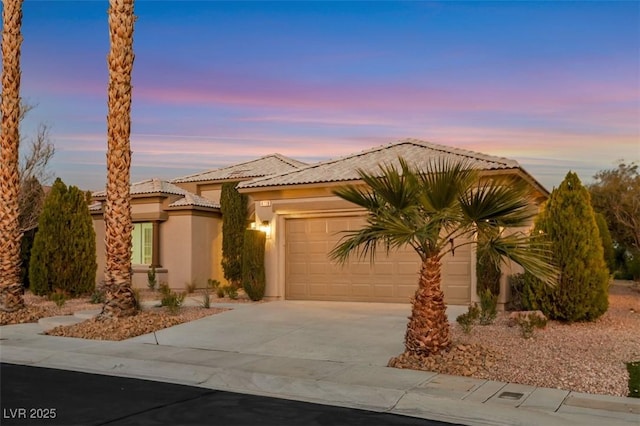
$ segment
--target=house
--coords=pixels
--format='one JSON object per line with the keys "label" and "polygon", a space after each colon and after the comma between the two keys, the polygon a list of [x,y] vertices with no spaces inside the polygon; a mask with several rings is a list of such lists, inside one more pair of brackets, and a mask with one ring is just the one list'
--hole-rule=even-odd
{"label": "house", "polygon": [[[209,278],[224,281],[220,259],[222,248],[222,222],[219,202],[222,184],[229,181],[235,182],[262,177],[275,172],[287,172],[307,164],[278,154],[275,154],[227,167],[174,179],[170,182],[157,179],[151,179],[132,184],[130,188],[133,224],[132,241],[132,255],[133,287],[146,289],[148,269],[152,266],[156,267],[157,281],[168,283],[171,287],[182,288],[191,283],[203,287]],[[96,233],[98,268],[96,276],[97,284],[104,280],[105,254],[104,244],[105,230],[103,215],[106,192],[100,191],[93,194],[93,202],[90,208]]]}
{"label": "house", "polygon": [[[416,253],[409,248],[377,256],[373,265],[366,259],[351,258],[345,266],[338,266],[326,256],[340,239],[342,231],[357,229],[364,223],[364,211],[333,194],[331,190],[343,184],[359,184],[358,169],[375,172],[381,163],[397,163],[400,156],[420,167],[437,158],[466,159],[486,177],[505,175],[528,182],[542,203],[549,193],[514,160],[473,152],[412,139],[408,139],[336,159],[308,165],[280,156],[255,160],[254,171],[249,171],[247,163],[176,179],[164,189],[179,187],[184,193],[168,195],[161,205],[169,218],[158,227],[163,235],[173,213],[201,217],[202,221],[184,225],[180,240],[172,240],[169,249],[162,241],[171,237],[160,235],[160,263],[166,270],[168,280],[174,287],[182,287],[182,281],[206,279],[206,271],[213,278],[221,280],[220,261],[220,213],[217,207],[221,182],[239,180],[238,191],[249,196],[250,222],[267,233],[265,261],[267,284],[265,297],[277,299],[379,302],[408,302],[415,291],[420,262]],[[466,246],[443,258],[443,287],[446,303],[465,304],[475,299],[475,254],[471,246]],[[281,162],[278,166],[265,169],[256,166],[262,161],[275,161]],[[186,197],[198,197],[200,205],[206,200],[212,204],[205,206],[190,204]],[[206,251],[202,243],[203,235],[210,232],[208,227],[215,230],[207,239]],[[504,304],[507,293],[504,281],[500,302]],[[184,210],[171,210],[177,201]],[[139,200],[134,196],[134,219]],[[174,254],[180,257],[180,263],[170,260]],[[205,255],[197,256],[199,247],[205,251]]]}

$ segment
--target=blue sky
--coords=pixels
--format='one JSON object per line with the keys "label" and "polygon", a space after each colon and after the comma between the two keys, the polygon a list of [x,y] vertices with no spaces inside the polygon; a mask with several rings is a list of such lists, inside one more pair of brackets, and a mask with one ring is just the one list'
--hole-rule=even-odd
{"label": "blue sky", "polygon": [[[409,137],[515,159],[548,189],[558,185],[569,170],[576,171],[586,184],[597,170],[615,167],[616,160],[640,161],[640,2],[282,2],[136,1],[134,85],[132,115],[133,182],[155,176],[168,179],[277,152],[308,162],[333,158]],[[57,151],[50,168],[67,183],[87,189],[102,189],[106,174],[106,105],[108,36],[107,1],[25,1],[23,14],[22,97],[36,106],[22,126],[25,138],[42,122],[50,124]]]}

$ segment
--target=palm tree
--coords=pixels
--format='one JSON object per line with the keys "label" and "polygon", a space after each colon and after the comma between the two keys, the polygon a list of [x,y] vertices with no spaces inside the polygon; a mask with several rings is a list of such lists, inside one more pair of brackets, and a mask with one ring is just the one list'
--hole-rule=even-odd
{"label": "palm tree", "polygon": [[20,94],[20,52],[22,40],[21,30],[22,14],[22,0],[5,0],[3,9],[2,52],[3,69],[2,74],[2,84],[0,145],[0,310],[9,312],[18,310],[24,307],[23,289],[21,284],[20,253],[22,233],[19,226],[19,199],[20,185],[18,152],[19,148]]}
{"label": "palm tree", "polygon": [[481,179],[479,173],[466,162],[456,162],[445,160],[431,161],[421,170],[399,157],[399,165],[380,165],[380,173],[358,172],[365,185],[350,185],[334,190],[336,195],[367,210],[367,223],[361,230],[348,231],[329,255],[343,264],[354,252],[365,258],[368,254],[373,264],[377,247],[382,246],[387,252],[409,244],[421,258],[418,287],[412,300],[412,310],[405,337],[406,353],[425,356],[447,349],[451,343],[441,282],[441,263],[444,256],[462,245],[477,244],[483,255],[497,263],[503,258],[511,259],[550,284],[554,283],[555,269],[549,263],[549,251],[544,246],[522,233],[505,233],[506,228],[527,226],[536,212],[528,185],[514,179],[501,178]]}
{"label": "palm tree", "polygon": [[131,155],[130,145],[131,99],[132,94],[131,77],[134,59],[133,46],[133,34],[135,17],[133,11],[133,0],[110,0],[109,15],[110,44],[111,48],[108,57],[109,78],[107,131],[108,136],[107,171],[107,196],[104,215],[105,224],[106,263],[104,288],[106,295],[101,317],[120,317],[133,315],[137,312],[135,297],[131,284],[131,237],[132,229],[130,195],[129,191]]}

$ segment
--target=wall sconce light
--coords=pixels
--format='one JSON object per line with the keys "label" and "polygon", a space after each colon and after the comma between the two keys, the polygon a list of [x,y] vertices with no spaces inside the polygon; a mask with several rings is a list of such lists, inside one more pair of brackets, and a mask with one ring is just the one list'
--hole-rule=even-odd
{"label": "wall sconce light", "polygon": [[258,226],[258,230],[265,233],[267,239],[270,238],[271,230],[270,222],[266,220],[265,220]]}

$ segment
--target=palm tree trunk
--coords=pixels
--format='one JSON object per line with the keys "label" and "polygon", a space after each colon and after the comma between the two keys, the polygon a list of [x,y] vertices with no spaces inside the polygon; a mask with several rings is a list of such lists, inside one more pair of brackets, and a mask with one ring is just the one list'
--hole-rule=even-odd
{"label": "palm tree trunk", "polygon": [[134,315],[137,309],[131,283],[131,236],[132,230],[130,192],[130,174],[131,154],[130,145],[131,99],[132,95],[131,76],[134,58],[133,47],[133,35],[134,25],[133,0],[110,0],[109,17],[110,43],[111,47],[108,58],[109,77],[108,98],[108,110],[107,196],[104,215],[105,225],[106,262],[104,289],[107,297],[100,317],[121,317]]}
{"label": "palm tree trunk", "polygon": [[420,273],[419,285],[412,302],[412,313],[409,320],[405,337],[405,347],[407,352],[413,355],[426,356],[440,352],[450,346],[450,333],[443,293],[441,286],[441,261],[436,257],[430,257],[423,261]]}
{"label": "palm tree trunk", "polygon": [[1,124],[0,149],[0,311],[12,312],[24,307],[23,289],[20,280],[20,247],[22,235],[19,225],[19,198],[20,184],[18,159],[19,153],[20,87],[20,52],[22,40],[21,30],[22,12],[22,0],[5,0],[3,9],[2,52],[3,69],[2,76]]}

